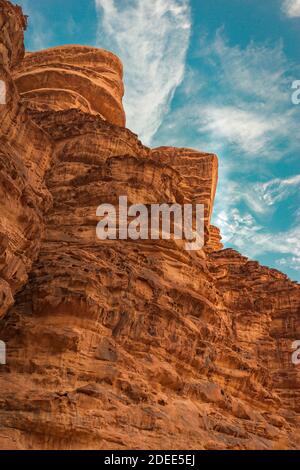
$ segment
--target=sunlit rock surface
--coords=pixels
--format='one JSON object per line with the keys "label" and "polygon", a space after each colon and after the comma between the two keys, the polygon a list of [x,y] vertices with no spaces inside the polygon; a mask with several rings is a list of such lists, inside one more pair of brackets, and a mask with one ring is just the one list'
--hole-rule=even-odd
{"label": "sunlit rock surface", "polygon": [[44,228],[43,216],[51,204],[51,196],[45,185],[44,178],[53,150],[51,142],[47,135],[32,122],[26,115],[26,109],[20,102],[19,95],[12,76],[14,68],[24,57],[23,31],[26,26],[26,20],[19,7],[15,7],[8,2],[0,0],[0,76],[2,92],[0,110],[0,210],[0,319],[12,304],[15,293],[22,288],[27,281],[33,262],[37,256]]}
{"label": "sunlit rock surface", "polygon": [[[76,46],[66,46],[23,56],[23,32],[26,22],[20,10],[0,0],[2,53],[1,72],[8,85],[8,102],[1,107],[0,202],[0,339],[7,343],[7,366],[0,366],[0,449],[299,449],[300,367],[292,364],[292,342],[300,337],[300,287],[280,272],[261,266],[232,250],[223,250],[219,230],[210,224],[217,181],[217,156],[188,149],[165,147],[151,150],[143,145],[133,133],[124,127],[122,67],[118,59],[109,52]],[[96,209],[102,202],[117,204],[120,195],[127,195],[129,203],[203,203],[205,207],[205,248],[196,252],[187,252],[180,241],[99,241],[96,237]]]}
{"label": "sunlit rock surface", "polygon": [[125,115],[122,103],[122,98],[124,93],[123,80],[123,69],[120,60],[110,52],[104,50],[81,46],[63,46],[35,53],[28,53],[15,70],[14,78],[22,99],[30,110],[49,110],[58,111],[72,108],[79,109],[90,114],[97,114],[111,123],[121,126],[125,126]]}

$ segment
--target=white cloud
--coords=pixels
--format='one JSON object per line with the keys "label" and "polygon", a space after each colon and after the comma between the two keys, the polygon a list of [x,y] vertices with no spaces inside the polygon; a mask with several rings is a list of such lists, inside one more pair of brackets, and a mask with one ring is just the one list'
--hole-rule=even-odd
{"label": "white cloud", "polygon": [[[284,179],[277,178],[264,182],[259,182],[253,183],[245,181],[240,182],[234,181],[230,181],[228,182],[230,190],[227,194],[223,194],[221,203],[226,207],[234,207],[241,203],[245,203],[255,215],[259,216],[273,213],[278,203],[288,199],[289,197],[293,196],[295,201],[300,194],[300,175],[296,175],[292,177]],[[295,213],[295,221],[300,220],[300,209],[299,214]]]}
{"label": "white cloud", "polygon": [[295,257],[300,257],[300,225],[297,225],[286,231],[275,233],[262,233],[256,236],[257,240],[254,241],[255,245],[253,248],[252,253],[256,256],[265,253],[280,253],[288,255],[292,255]]}
{"label": "white cloud", "polygon": [[[259,217],[267,215],[272,215],[276,209],[278,203],[288,199],[292,195],[295,201],[300,194],[300,175],[296,175],[292,177],[284,179],[277,178],[264,182],[232,181],[227,174],[221,177],[221,182],[225,189],[221,192],[220,199],[217,203],[217,212],[214,224],[218,218],[223,213],[225,209],[231,210],[236,207],[241,203],[247,206],[254,215]],[[295,214],[295,222],[300,221],[300,209],[299,214]],[[230,225],[226,227],[227,233]]]}
{"label": "white cloud", "polygon": [[223,29],[219,29],[213,41],[208,42],[206,37],[201,37],[200,44],[199,56],[210,60],[222,70],[220,85],[230,85],[230,89],[234,91],[236,98],[247,97],[254,99],[267,100],[272,99],[273,103],[279,100],[285,100],[284,87],[290,85],[289,81],[284,76],[289,65],[283,51],[283,46],[280,42],[273,46],[270,44],[261,44],[250,42],[245,48],[241,48],[239,45],[231,46],[225,36]]}
{"label": "white cloud", "polygon": [[216,225],[220,228],[223,240],[226,243],[232,244],[239,249],[243,251],[252,243],[253,237],[263,228],[257,224],[254,218],[251,214],[242,214],[238,208],[234,207],[227,211],[224,210],[219,212],[216,218]]}
{"label": "white cloud", "polygon": [[300,257],[293,256],[295,257],[287,257],[277,260],[277,265],[282,269],[288,268],[292,269],[296,271],[300,271]]}
{"label": "white cloud", "polygon": [[265,227],[257,223],[254,217],[248,213],[242,213],[238,208],[232,208],[228,211],[221,211],[216,218],[216,224],[220,227],[223,239],[229,246],[232,246],[251,258],[255,258],[267,253],[282,254],[286,255],[296,260],[300,258],[300,225],[296,225],[285,231],[275,233],[268,232]]}
{"label": "white cloud", "polygon": [[276,123],[270,119],[266,119],[265,116],[252,110],[249,110],[233,106],[204,106],[201,111],[202,113],[200,120],[202,131],[212,133],[217,139],[225,139],[229,144],[233,144],[239,147],[243,152],[250,153],[256,153],[263,152],[274,131],[280,129],[280,117]]}
{"label": "white cloud", "polygon": [[201,40],[199,56],[215,69],[215,75],[221,79],[216,80],[216,91],[212,105],[201,108],[200,125],[205,125],[204,129],[210,131],[226,144],[233,145],[235,149],[245,155],[260,158],[264,156],[271,159],[278,159],[285,155],[278,151],[278,142],[285,142],[285,153],[295,148],[299,116],[298,110],[290,104],[292,78],[290,74],[295,66],[286,59],[281,42],[274,46],[249,43],[247,47],[243,49],[238,46],[230,46],[220,29],[216,34],[215,41]]}
{"label": "white cloud", "polygon": [[282,201],[294,193],[300,194],[300,175],[296,175],[287,179],[283,179],[277,178],[272,180],[265,183],[256,183],[253,188],[253,192],[259,200],[267,206],[273,206],[277,203]]}
{"label": "white cloud", "polygon": [[[300,227],[295,217],[292,227],[290,223],[291,212],[296,205],[299,190],[300,176],[296,175],[286,178],[266,178],[281,166],[292,174],[297,167],[299,151],[299,109],[291,104],[291,84],[299,69],[286,58],[281,42],[276,45],[251,43],[244,47],[230,45],[223,32],[219,31],[212,41],[207,36],[201,41],[198,53],[194,60],[196,65],[186,77],[178,92],[178,100],[182,105],[169,113],[156,138],[164,139],[169,142],[219,153],[220,174],[213,223],[221,228],[221,232],[226,246],[232,246],[250,257],[255,258],[270,254],[274,260],[281,255],[296,257],[299,249]],[[285,228],[280,230],[273,228],[282,225],[285,214],[281,214],[281,222],[276,225],[277,205],[285,199],[289,205],[289,212]],[[192,87],[198,82],[195,94]]]}
{"label": "white cloud", "polygon": [[300,17],[300,0],[284,0],[283,3],[282,8],[284,13],[289,17]]}
{"label": "white cloud", "polygon": [[127,118],[127,126],[135,131],[148,145],[158,129],[168,108],[174,93],[184,76],[186,57],[189,44],[191,25],[191,16],[189,0],[154,0],[150,1],[140,0],[123,0],[119,3],[115,0],[95,0],[99,21],[97,39],[97,46],[106,48],[116,53],[121,59],[124,65],[126,94],[124,102]]}

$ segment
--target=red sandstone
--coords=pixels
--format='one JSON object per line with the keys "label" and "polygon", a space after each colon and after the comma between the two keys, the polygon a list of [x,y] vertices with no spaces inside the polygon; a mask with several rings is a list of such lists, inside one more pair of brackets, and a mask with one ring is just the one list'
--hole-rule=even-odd
{"label": "red sandstone", "polygon": [[[223,250],[219,230],[210,224],[217,181],[217,156],[188,149],[162,148],[150,150],[124,125],[122,66],[118,58],[107,51],[78,46],[67,46],[24,55],[23,32],[26,22],[20,9],[0,0],[0,78],[7,83],[7,104],[0,107],[1,128],[0,151],[0,339],[7,343],[7,366],[0,366],[0,449],[295,449],[300,447],[300,369],[291,362],[291,343],[300,337],[300,287],[280,272],[264,267],[232,250]],[[103,202],[115,203],[125,193],[130,203],[196,202],[205,204],[206,246],[191,256],[175,241],[99,241],[96,237],[96,207]]]}

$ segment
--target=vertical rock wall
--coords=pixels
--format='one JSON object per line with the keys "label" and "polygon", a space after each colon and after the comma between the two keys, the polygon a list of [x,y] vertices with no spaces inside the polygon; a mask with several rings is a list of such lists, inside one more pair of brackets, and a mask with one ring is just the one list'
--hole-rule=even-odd
{"label": "vertical rock wall", "polygon": [[[299,368],[291,363],[291,344],[300,334],[300,287],[281,273],[261,266],[232,250],[223,250],[219,230],[210,224],[217,181],[217,156],[188,149],[165,147],[151,150],[143,145],[134,134],[124,127],[122,65],[112,53],[87,47],[65,46],[23,56],[23,30],[26,23],[21,11],[0,0],[2,51],[2,71],[9,86],[9,101],[1,108],[0,201],[0,337],[7,345],[8,357],[7,366],[0,366],[0,449],[129,449],[133,448],[158,449],[293,449],[299,447]],[[129,203],[203,203],[205,207],[205,248],[188,254],[181,242],[172,240],[126,241],[99,241],[96,237],[96,208],[102,203],[117,204],[120,195],[127,195]]]}

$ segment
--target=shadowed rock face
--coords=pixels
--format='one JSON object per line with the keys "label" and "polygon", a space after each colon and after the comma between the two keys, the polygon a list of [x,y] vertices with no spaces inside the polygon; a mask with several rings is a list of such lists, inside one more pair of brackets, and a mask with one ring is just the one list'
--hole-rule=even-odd
{"label": "shadowed rock face", "polygon": [[26,116],[26,108],[20,103],[19,95],[12,76],[14,66],[22,60],[24,55],[23,32],[26,22],[19,7],[15,7],[6,1],[0,0],[0,80],[5,83],[4,98],[5,104],[0,104],[0,211],[1,222],[0,227],[0,318],[4,315],[13,302],[14,294],[28,281],[28,274],[38,253],[44,227],[43,215],[51,203],[51,196],[44,183],[44,178],[53,150],[51,142],[47,135]]}
{"label": "shadowed rock face", "polygon": [[[0,449],[128,449],[135,448],[158,449],[278,449],[299,448],[300,368],[291,363],[291,343],[300,337],[300,286],[277,271],[263,267],[232,250],[223,250],[218,229],[210,225],[217,180],[217,156],[192,150],[166,147],[151,150],[143,145],[133,133],[126,129],[122,105],[122,70],[119,60],[108,52],[76,46],[61,47],[24,56],[13,51],[22,49],[23,16],[7,2],[0,0],[2,11],[11,18],[0,34],[12,36],[10,56],[18,57],[13,66],[3,59],[3,69],[10,81],[9,103],[2,108],[0,174],[0,236],[0,338],[7,344],[7,366],[0,366]],[[129,203],[205,203],[205,248],[189,254],[178,241],[99,241],[96,237],[96,209],[102,202],[117,204],[119,195],[127,195]]]}

